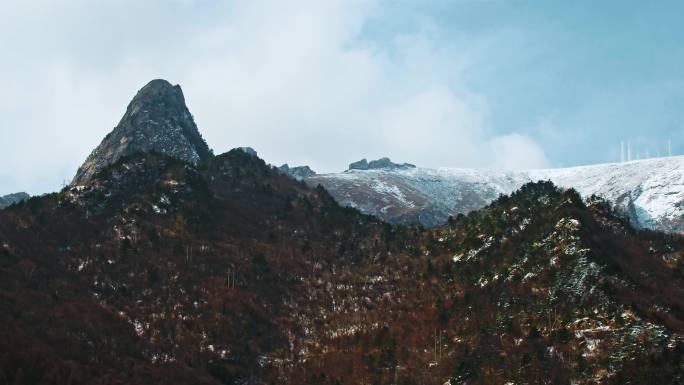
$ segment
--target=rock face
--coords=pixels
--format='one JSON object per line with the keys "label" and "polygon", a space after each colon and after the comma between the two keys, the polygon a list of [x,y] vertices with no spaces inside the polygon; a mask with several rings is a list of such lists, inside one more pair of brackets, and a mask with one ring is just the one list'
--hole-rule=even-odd
{"label": "rock face", "polygon": [[255,157],[258,157],[258,154],[256,150],[255,150],[251,147],[238,147],[237,149],[242,151],[245,152],[245,153]]}
{"label": "rock face", "polygon": [[73,185],[83,184],[108,165],[114,163],[123,156],[130,155],[134,153],[154,151],[195,164],[212,157],[212,152],[201,136],[187,107],[180,86],[171,84],[165,80],[158,79],[150,82],[140,90],[129,104],[125,113],[118,125],[107,135],[96,149],[92,152],[78,171],[72,182]]}
{"label": "rock face", "polygon": [[2,209],[11,205],[15,203],[17,203],[27,199],[30,197],[28,193],[22,192],[17,192],[19,193],[14,193],[2,196],[0,196],[0,209]]}
{"label": "rock face", "polygon": [[684,156],[556,169],[507,171],[446,168],[435,169],[421,168],[371,168],[369,163],[362,161],[351,165],[351,170],[340,173],[316,175],[305,179],[311,186],[322,185],[342,204],[357,208],[366,213],[375,215],[387,221],[399,223],[420,223],[426,226],[434,226],[444,223],[450,215],[469,212],[483,207],[502,194],[508,194],[530,181],[549,180],[565,188],[575,188],[585,199],[595,194],[605,199],[630,220],[635,227],[678,233],[684,232]]}
{"label": "rock face", "polygon": [[415,168],[415,165],[407,163],[400,164],[394,163],[387,157],[384,157],[379,159],[368,162],[365,158],[359,161],[351,163],[349,166],[349,170],[375,170],[379,169],[392,170],[406,169]]}
{"label": "rock face", "polygon": [[297,180],[301,180],[310,177],[315,176],[316,172],[312,170],[309,166],[299,166],[291,167],[290,168],[288,164],[284,164],[277,168],[283,173],[289,175]]}

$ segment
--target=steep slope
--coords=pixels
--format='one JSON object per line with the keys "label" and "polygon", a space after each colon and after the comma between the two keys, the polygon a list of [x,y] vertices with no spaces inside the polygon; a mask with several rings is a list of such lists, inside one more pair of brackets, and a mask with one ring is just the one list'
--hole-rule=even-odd
{"label": "steep slope", "polygon": [[298,316],[314,305],[302,299],[317,269],[348,265],[379,248],[377,240],[384,228],[378,220],[338,206],[323,190],[312,190],[266,165],[263,161],[243,151],[234,150],[202,164],[200,168],[164,155],[151,153],[123,157],[84,184],[14,206],[0,214],[0,352],[0,375],[17,382],[17,376],[29,377],[24,383],[48,381],[79,383],[257,383],[277,375],[273,368],[273,360],[294,360],[312,342]]}
{"label": "steep slope", "polygon": [[638,227],[673,232],[684,232],[684,157],[669,157],[613,164],[607,164],[560,169],[509,171],[443,168],[439,169],[412,168],[408,169],[352,170],[341,173],[316,175],[306,179],[310,185],[322,184],[341,203],[392,222],[404,223],[417,221],[427,226],[434,226],[445,222],[449,216],[468,212],[482,207],[501,194],[508,194],[530,181],[550,180],[562,187],[575,189],[585,198],[595,194],[605,198]]}
{"label": "steep slope", "polygon": [[342,281],[332,274],[323,275],[322,282],[332,282],[331,289],[320,288],[318,297],[327,297],[333,308],[321,314],[328,331],[301,374],[301,383],[335,383],[403,383],[498,384],[515,383],[594,384],[683,383],[684,281],[681,238],[634,232],[627,223],[615,217],[607,204],[595,200],[587,208],[575,191],[561,191],[549,183],[528,184],[511,196],[498,199],[491,205],[452,222],[450,226],[423,233],[416,252],[387,256],[380,261],[369,260]]}
{"label": "steep slope", "polygon": [[79,169],[71,185],[83,184],[108,165],[112,164],[122,157],[138,152],[155,151],[195,164],[212,157],[212,152],[202,138],[186,105],[180,85],[173,86],[167,81],[159,79],[150,82],[141,89],[129,104],[125,113],[118,125],[110,132],[90,155]]}
{"label": "steep slope", "polygon": [[348,208],[341,207],[322,189],[313,189],[282,174],[253,155],[237,149],[196,166],[154,152],[123,157],[83,185],[22,203],[0,212],[0,352],[0,373],[9,383],[136,384],[150,383],[245,384],[477,383],[536,382],[551,378],[554,383],[644,383],[654,379],[673,382],[682,381],[684,349],[683,241],[677,237],[635,232],[598,200],[587,207],[573,191],[562,191],[547,183],[532,184],[442,228],[428,230],[392,226]]}

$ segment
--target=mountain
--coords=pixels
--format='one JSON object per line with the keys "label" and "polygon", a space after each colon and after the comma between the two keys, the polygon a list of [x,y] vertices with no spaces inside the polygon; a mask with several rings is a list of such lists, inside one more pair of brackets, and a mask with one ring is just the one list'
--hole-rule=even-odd
{"label": "mountain", "polygon": [[157,153],[141,153],[119,159],[85,183],[0,211],[0,378],[7,383],[136,384],[353,384],[442,383],[459,384],[523,383],[679,383],[684,380],[684,253],[683,238],[647,232],[636,233],[600,199],[586,205],[574,190],[561,190],[549,183],[531,183],[485,207],[435,229],[395,226],[339,205],[321,188],[311,188],[284,175],[252,154],[237,149],[195,165]]}
{"label": "mountain", "polygon": [[302,179],[316,175],[316,172],[312,170],[309,166],[299,166],[291,167],[287,164],[284,164],[277,168],[283,173],[289,175],[294,178],[298,180],[302,180]]}
{"label": "mountain", "polygon": [[78,170],[71,185],[83,184],[100,171],[120,158],[138,152],[154,151],[196,164],[213,156],[211,150],[201,136],[188,109],[180,86],[171,84],[165,80],[156,79],[150,82],[140,89],[128,106],[124,115],[118,125],[110,132],[90,155]]}
{"label": "mountain", "polygon": [[[599,197],[583,200],[575,190],[558,188],[551,182],[526,183],[511,194],[500,196],[485,206],[430,229],[411,225],[394,225],[340,204],[321,186],[312,187],[263,162],[250,148],[239,148],[198,162],[155,150],[122,155],[79,184],[0,210],[0,384],[207,384],[382,384],[505,384],[509,383],[614,384],[684,383],[684,236],[636,230]],[[177,137],[173,126],[166,127],[163,142]]]}
{"label": "mountain", "polygon": [[445,222],[449,216],[472,211],[483,207],[501,194],[508,194],[530,181],[549,180],[562,187],[575,189],[585,198],[595,194],[602,197],[615,206],[618,212],[628,217],[635,227],[673,232],[684,232],[684,157],[669,157],[618,163],[555,169],[508,171],[442,168],[438,169],[417,168],[393,169],[351,169],[342,173],[324,174],[308,177],[305,181],[314,186],[321,183],[340,203],[395,223],[419,222],[427,226],[434,226]]}
{"label": "mountain", "polygon": [[327,305],[308,297],[319,294],[320,270],[340,269],[340,274],[372,252],[400,252],[399,248],[378,241],[386,227],[379,220],[341,207],[322,189],[311,189],[272,168],[252,154],[237,149],[196,165],[157,153],[139,153],[121,158],[84,183],[2,211],[0,218],[0,377],[12,383],[34,383],[50,381],[57,383],[192,383],[203,384],[262,383],[262,379],[278,380],[278,368],[304,359],[313,343],[309,325]]}
{"label": "mountain", "polygon": [[17,192],[19,193],[15,193],[4,195],[5,196],[0,196],[0,209],[2,209],[11,205],[15,203],[18,203],[30,198],[29,194],[28,194],[24,192]]}

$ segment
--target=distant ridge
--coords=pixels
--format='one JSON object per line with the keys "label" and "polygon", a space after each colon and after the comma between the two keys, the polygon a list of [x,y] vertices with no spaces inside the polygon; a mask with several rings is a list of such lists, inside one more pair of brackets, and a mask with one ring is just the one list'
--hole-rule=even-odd
{"label": "distant ridge", "polygon": [[322,184],[338,202],[395,223],[420,223],[426,226],[434,226],[442,224],[451,216],[480,209],[502,194],[509,194],[530,181],[549,180],[560,187],[576,189],[585,199],[595,195],[605,199],[623,215],[629,218],[635,227],[678,233],[684,232],[684,156],[670,157],[554,169],[520,170],[466,169],[462,168],[419,168],[361,167],[340,173],[322,174],[306,177],[306,182],[312,186]]}
{"label": "distant ridge", "polygon": [[25,200],[29,198],[30,197],[28,193],[22,192],[17,192],[19,193],[15,193],[4,195],[5,196],[0,196],[0,209],[2,209],[11,205]]}

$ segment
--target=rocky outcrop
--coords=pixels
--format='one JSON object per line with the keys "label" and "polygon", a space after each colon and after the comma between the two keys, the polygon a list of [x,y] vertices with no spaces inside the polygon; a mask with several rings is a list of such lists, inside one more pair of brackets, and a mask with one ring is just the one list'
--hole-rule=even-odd
{"label": "rocky outcrop", "polygon": [[5,196],[0,196],[0,209],[2,209],[7,207],[15,203],[17,203],[25,200],[29,198],[30,197],[28,193],[22,192],[17,192],[19,193],[15,193],[4,195]]}
{"label": "rocky outcrop", "polygon": [[191,114],[186,106],[183,94],[180,86],[171,84],[165,80],[158,79],[150,82],[141,89],[129,104],[125,113],[118,125],[110,132],[90,155],[79,169],[72,182],[75,185],[83,184],[104,168],[122,157],[138,152],[157,152],[183,160],[192,164],[196,164],[213,156],[212,152],[201,136]]}
{"label": "rocky outcrop", "polygon": [[359,161],[351,163],[349,166],[349,170],[374,170],[378,169],[395,170],[404,169],[415,168],[415,165],[407,163],[400,164],[394,163],[387,157],[384,157],[379,159],[368,162],[365,158]]}
{"label": "rocky outcrop", "polygon": [[277,168],[284,174],[289,175],[294,178],[300,180],[309,177],[315,176],[316,172],[312,170],[309,166],[299,166],[291,167],[290,168],[288,164],[284,164]]}
{"label": "rocky outcrop", "polygon": [[255,157],[258,157],[258,154],[256,150],[255,150],[251,147],[238,147],[237,149],[242,151],[245,153]]}

